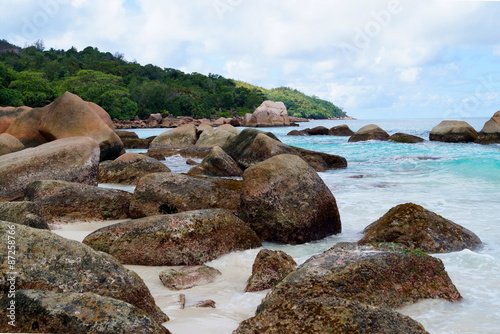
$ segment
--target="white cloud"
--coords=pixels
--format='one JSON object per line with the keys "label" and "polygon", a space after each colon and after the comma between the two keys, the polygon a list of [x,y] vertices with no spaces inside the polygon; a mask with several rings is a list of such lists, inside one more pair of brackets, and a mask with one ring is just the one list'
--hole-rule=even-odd
{"label": "white cloud", "polygon": [[[47,47],[62,48],[95,46],[104,51],[125,53],[126,59],[134,59],[143,64],[150,63],[163,67],[174,67],[188,72],[215,73],[267,87],[287,84],[305,92],[326,98],[345,108],[347,112],[367,113],[375,108],[380,112],[389,112],[393,108],[406,109],[405,105],[415,109],[442,107],[451,101],[461,101],[467,98],[467,91],[474,91],[476,79],[494,67],[500,55],[497,33],[500,29],[500,2],[426,0],[421,1],[399,0],[359,0],[355,2],[312,0],[308,2],[299,0],[279,1],[255,0],[165,0],[161,1],[153,0],[17,0],[17,2],[0,2],[1,35],[9,37],[9,32],[14,32],[15,42],[21,45],[43,38]],[[40,3],[59,2],[59,9],[45,25],[36,26],[36,31],[28,36],[21,33],[25,24],[33,24],[34,14],[45,12]],[[414,95],[407,90],[407,86],[417,82],[420,92]],[[489,104],[500,103],[495,95],[483,100]],[[349,46],[353,52],[347,56],[341,47]],[[435,98],[429,99],[430,94],[438,94]]]}

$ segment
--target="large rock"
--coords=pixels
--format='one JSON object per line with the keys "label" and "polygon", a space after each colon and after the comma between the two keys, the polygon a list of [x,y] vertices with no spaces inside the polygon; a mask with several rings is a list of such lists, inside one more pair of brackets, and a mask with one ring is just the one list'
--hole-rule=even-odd
{"label": "large rock", "polygon": [[474,142],[478,138],[478,134],[474,128],[471,125],[464,121],[443,121],[432,129],[428,138],[432,141],[438,141],[452,143],[465,143]]}
{"label": "large rock", "polygon": [[87,101],[88,106],[98,115],[101,119],[110,129],[115,130],[115,127],[113,122],[109,114],[100,106],[95,103]]}
{"label": "large rock", "polygon": [[64,181],[52,180],[44,180],[42,181],[36,181],[27,186],[25,193],[25,198],[40,205],[42,213],[46,220],[50,222],[69,222],[85,220],[112,220],[129,218],[128,213],[132,194],[128,192],[115,189],[100,188],[100,187]]}
{"label": "large rock", "polygon": [[187,266],[180,269],[167,269],[159,273],[159,277],[164,286],[172,290],[183,290],[192,288],[197,286],[209,284],[215,281],[222,274],[218,269],[203,265],[201,266]]}
{"label": "large rock", "polygon": [[194,124],[187,124],[164,132],[158,136],[151,142],[150,147],[151,150],[174,149],[184,148],[194,146],[197,140],[197,132],[196,128]]}
{"label": "large rock", "polygon": [[262,240],[294,244],[298,244],[320,239],[341,232],[341,221],[335,198],[326,185],[314,170],[303,160],[298,156],[287,154],[276,156],[247,169],[244,173],[241,197],[241,208],[240,217],[254,229]]}
{"label": "large rock", "polygon": [[500,111],[497,111],[492,117],[489,121],[487,121],[482,129],[479,133],[479,136],[476,141],[482,144],[487,144],[500,143]]}
{"label": "large rock", "polygon": [[282,251],[274,251],[263,249],[257,255],[252,268],[252,274],[248,281],[245,292],[251,292],[260,291],[272,288],[286,277],[290,273],[296,269],[296,263],[292,257]]}
{"label": "large rock", "polygon": [[[16,311],[15,327],[17,332],[62,333],[72,334],[77,333],[117,333],[126,334],[133,333],[156,334],[165,334],[170,333],[166,328],[162,326],[143,310],[125,302],[91,293],[62,293],[40,290],[21,290],[16,292],[15,303]],[[5,294],[0,296],[0,316],[4,319],[8,319],[9,296]],[[0,326],[0,332],[10,332],[13,328],[4,320]]]}
{"label": "large rock", "polygon": [[220,177],[238,177],[242,176],[243,172],[234,159],[230,156],[223,150],[217,146],[211,149],[212,150],[203,160],[200,164],[194,167],[189,170],[188,174],[199,175],[215,176]]}
{"label": "large rock", "polygon": [[230,139],[238,135],[240,131],[231,125],[229,124],[225,124],[220,126],[214,130],[209,127],[209,130],[204,130],[201,134],[197,142],[196,141],[196,146],[203,147],[209,147],[222,146]]}
{"label": "large rock", "polygon": [[292,300],[285,299],[281,302],[269,305],[254,317],[242,322],[232,334],[257,334],[306,333],[310,334],[343,333],[353,334],[384,333],[429,334],[420,323],[408,317],[388,309],[370,306],[360,303],[338,298],[324,298],[322,299]]}
{"label": "large rock", "polygon": [[344,136],[349,137],[354,135],[356,133],[350,129],[348,125],[344,124],[341,125],[333,127],[328,131],[328,135],[333,136]]}
{"label": "large rock", "polygon": [[43,113],[41,108],[26,108],[14,119],[12,121],[9,126],[4,132],[10,134],[20,140],[23,145],[27,147],[34,147],[45,143],[49,140],[42,135],[39,131],[40,124]]}
{"label": "large rock", "polygon": [[253,114],[247,114],[243,122],[242,126],[259,127],[291,126],[286,107],[283,102],[276,102],[267,100],[262,103],[254,112]]}
{"label": "large rock", "polygon": [[280,142],[274,134],[253,129],[245,129],[236,136],[226,142],[226,144],[221,148],[230,155],[240,166],[243,170],[255,164],[271,158],[273,156],[281,154],[295,154],[296,151],[291,147]]}
{"label": "large rock", "polygon": [[7,201],[22,197],[24,190],[28,184],[38,180],[44,180],[48,179],[82,183],[93,185],[97,185],[97,178],[99,159],[99,148],[96,142],[92,139],[88,137],[72,137],[54,141],[42,145],[6,155],[0,156],[0,196],[0,200]]}
{"label": "large rock", "polygon": [[328,169],[347,168],[347,162],[345,158],[339,156],[316,152],[290,146],[284,144],[275,136],[269,132],[266,133],[255,129],[245,129],[235,137],[227,141],[222,149],[230,155],[238,164],[242,170],[277,155],[284,154],[291,154],[298,155],[311,165],[317,171],[324,171]]}
{"label": "large rock", "polygon": [[404,143],[420,143],[425,141],[423,138],[416,136],[404,133],[395,133],[389,137],[389,140],[391,140],[395,142]]}
{"label": "large rock", "polygon": [[20,201],[18,202],[0,202],[0,220],[5,221],[12,222],[18,224],[41,229],[49,229],[48,225],[42,214],[40,206],[37,203],[25,201]]}
{"label": "large rock", "polygon": [[421,206],[411,203],[406,203],[395,207],[390,210],[382,217],[364,229],[365,236],[358,242],[361,244],[369,244],[382,242],[399,243],[404,245],[411,249],[432,253],[444,253],[469,249],[473,250],[481,244],[481,240],[474,233],[455,223],[433,212],[427,210]]}
{"label": "large rock", "polygon": [[[16,290],[31,289],[47,290],[57,292],[91,292],[99,295],[124,301],[140,308],[150,315],[158,322],[164,322],[169,319],[157,306],[148,288],[137,274],[125,268],[114,258],[104,253],[96,251],[82,243],[61,237],[49,231],[30,228],[25,226],[0,221],[0,235],[4,236],[11,231],[15,231],[17,253],[23,255],[15,265],[16,277]],[[11,276],[7,260],[7,252],[0,252],[0,291],[9,291],[10,284],[8,280]]]}
{"label": "large rock", "polygon": [[7,132],[19,139],[26,146],[36,146],[51,141],[63,138],[85,136],[93,138],[99,145],[101,152],[100,156],[101,160],[113,159],[118,157],[123,148],[123,144],[120,139],[105,121],[98,114],[95,110],[96,108],[72,93],[67,92],[50,104],[42,108],[37,108],[23,112],[8,129]]}
{"label": "large rock", "polygon": [[378,126],[374,124],[371,124],[364,126],[360,129],[352,136],[349,138],[349,142],[355,142],[372,140],[385,141],[389,140],[389,134]]}
{"label": "large rock", "polygon": [[135,153],[126,153],[113,161],[105,161],[100,164],[98,178],[100,183],[136,184],[140,178],[148,174],[166,172],[170,172],[170,169],[163,163],[151,157]]}
{"label": "large rock", "polygon": [[86,237],[83,242],[97,250],[111,254],[117,258],[123,263],[130,264],[158,266],[193,265],[200,265],[230,252],[259,247],[261,244],[255,232],[250,229],[247,224],[229,212],[219,209],[191,211],[168,215],[148,217],[124,222],[99,229]]}
{"label": "large rock", "polygon": [[450,301],[457,301],[461,299],[461,295],[453,284],[447,273],[441,260],[420,252],[378,251],[373,247],[365,247],[354,244],[344,244],[333,248],[319,255],[314,256],[308,260],[295,271],[289,275],[269,293],[258,308],[257,313],[272,304],[278,304],[286,300],[295,301],[318,299],[339,298],[379,307],[396,308],[425,299],[441,298]]}
{"label": "large rock", "polygon": [[18,139],[11,135],[6,133],[1,133],[0,136],[0,156],[3,155],[10,153],[16,152],[24,149],[25,147]]}
{"label": "large rock", "polygon": [[154,173],[141,178],[137,184],[130,207],[130,214],[132,218],[139,218],[147,216],[154,216],[160,214],[167,214],[194,210],[220,208],[236,213],[239,209],[240,199],[241,181],[228,179],[204,178],[171,173]]}
{"label": "large rock", "polygon": [[21,107],[0,107],[0,133],[4,133],[17,118],[20,114],[27,110],[33,109],[32,108],[24,106]]}

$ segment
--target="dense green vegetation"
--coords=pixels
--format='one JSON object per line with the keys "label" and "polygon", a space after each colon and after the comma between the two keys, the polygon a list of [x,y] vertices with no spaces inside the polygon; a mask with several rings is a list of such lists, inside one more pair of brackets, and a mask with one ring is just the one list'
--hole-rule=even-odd
{"label": "dense green vegetation", "polygon": [[269,99],[284,102],[291,115],[298,117],[323,118],[345,116],[344,112],[333,104],[315,97],[309,97],[297,91],[284,87],[268,90],[246,84],[242,84],[215,74],[204,75],[199,73],[188,74],[172,68],[162,68],[149,64],[144,66],[137,63],[124,60],[123,55],[101,52],[96,48],[88,47],[80,51],[73,48],[66,51],[51,49],[46,51],[42,41],[37,41],[33,46],[22,48],[13,45],[4,40],[0,40],[0,106],[14,106],[27,105],[33,107],[45,106],[66,91],[78,94],[82,99],[100,104],[113,118],[128,119],[138,116],[143,119],[154,113],[160,113],[164,115],[202,117],[231,117],[251,112],[265,100]]}

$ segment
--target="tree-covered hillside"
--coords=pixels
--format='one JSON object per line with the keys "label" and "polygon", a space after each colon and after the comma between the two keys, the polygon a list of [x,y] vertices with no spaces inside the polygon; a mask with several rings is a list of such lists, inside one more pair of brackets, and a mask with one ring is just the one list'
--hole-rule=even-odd
{"label": "tree-covered hillside", "polygon": [[24,48],[16,47],[5,40],[0,40],[0,106],[14,106],[27,105],[33,107],[44,106],[67,91],[77,94],[85,100],[97,103],[110,113],[112,118],[130,119],[138,115],[142,120],[154,113],[160,113],[164,115],[202,117],[230,117],[251,112],[266,99],[283,101],[293,116],[315,118],[339,117],[345,113],[330,103],[287,88],[264,90],[254,86],[238,84],[233,80],[214,74],[187,73],[171,68],[161,68],[151,64],[141,65],[134,61],[126,61],[123,55],[118,53],[100,52],[97,48],[89,47],[79,51],[74,47],[66,51],[51,49],[46,51],[42,40],[31,46]]}

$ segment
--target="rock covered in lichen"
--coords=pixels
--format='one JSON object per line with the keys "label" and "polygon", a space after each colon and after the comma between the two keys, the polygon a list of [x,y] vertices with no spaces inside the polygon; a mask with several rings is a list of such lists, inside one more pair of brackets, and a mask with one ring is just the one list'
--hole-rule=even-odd
{"label": "rock covered in lichen", "polygon": [[292,257],[282,251],[275,251],[263,249],[257,255],[252,268],[252,274],[248,281],[245,292],[252,292],[265,290],[273,287],[296,268],[296,263]]}
{"label": "rock covered in lichen", "polygon": [[[132,305],[122,301],[88,292],[84,293],[63,293],[40,290],[19,290],[15,294],[16,317],[15,326],[16,332],[61,333],[114,333],[127,334],[132,333],[155,334],[166,334],[171,333],[144,311]],[[0,296],[0,315],[3,319],[7,318],[7,308],[10,301],[6,294]],[[14,328],[5,321],[0,324],[0,331],[9,332]]]}
{"label": "rock covered in lichen", "polygon": [[[15,231],[16,251],[23,256],[16,264],[16,290],[29,289],[47,290],[57,292],[90,292],[123,301],[139,307],[159,322],[164,322],[169,319],[157,306],[148,288],[137,274],[125,268],[113,257],[101,252],[96,251],[82,243],[61,237],[49,231],[36,229],[6,222],[0,222],[0,235],[4,238],[10,230]],[[7,252],[0,252],[0,291],[8,291],[9,287],[8,274]]]}
{"label": "rock covered in lichen", "polygon": [[411,249],[419,250],[430,253],[443,253],[468,249],[475,250],[481,243],[479,237],[469,230],[433,212],[426,209],[419,205],[411,203],[397,205],[376,221],[365,228],[364,232],[365,236],[359,241],[359,244],[367,244],[383,242],[401,243]]}
{"label": "rock covered in lichen", "polygon": [[189,289],[194,287],[211,283],[223,274],[218,269],[203,265],[201,266],[187,266],[180,269],[168,269],[160,272],[159,277],[164,286],[172,290],[180,290]]}
{"label": "rock covered in lichen", "polygon": [[247,224],[234,215],[227,211],[219,209],[210,209],[184,212],[168,215],[148,217],[124,222],[102,228],[88,235],[83,242],[97,250],[111,254],[117,258],[123,263],[130,264],[159,266],[164,265],[200,265],[230,252],[255,248],[261,245],[260,240]]}

